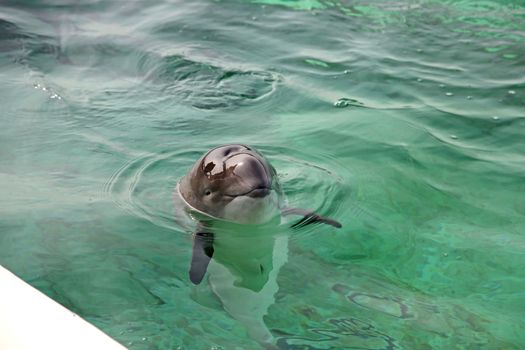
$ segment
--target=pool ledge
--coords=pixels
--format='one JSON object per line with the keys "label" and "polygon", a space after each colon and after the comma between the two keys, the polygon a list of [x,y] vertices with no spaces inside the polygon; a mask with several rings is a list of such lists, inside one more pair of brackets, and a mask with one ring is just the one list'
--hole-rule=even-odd
{"label": "pool ledge", "polygon": [[122,350],[124,347],[94,326],[29,285],[1,266],[0,268],[0,350],[65,349],[109,349]]}

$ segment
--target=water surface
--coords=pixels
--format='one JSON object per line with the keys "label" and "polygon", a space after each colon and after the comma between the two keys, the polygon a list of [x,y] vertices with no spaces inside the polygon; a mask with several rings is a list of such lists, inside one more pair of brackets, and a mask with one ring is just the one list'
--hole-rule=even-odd
{"label": "water surface", "polygon": [[259,0],[255,1],[121,1],[13,0],[0,5],[0,22],[0,263],[46,294],[82,316],[131,349],[260,349],[243,324],[229,314],[208,280],[194,288],[187,278],[192,243],[190,230],[174,221],[173,190],[178,180],[204,151],[217,144],[241,142],[257,146],[274,164],[291,205],[310,208],[342,221],[342,230],[318,225],[287,233],[286,260],[274,280],[279,287],[263,321],[281,349],[522,349],[525,345],[525,175],[525,6],[520,0],[372,1]]}

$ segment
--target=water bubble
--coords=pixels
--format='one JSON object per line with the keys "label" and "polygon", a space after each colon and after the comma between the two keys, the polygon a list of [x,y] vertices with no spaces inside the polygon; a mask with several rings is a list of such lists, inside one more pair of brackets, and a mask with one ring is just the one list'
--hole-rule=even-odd
{"label": "water bubble", "polygon": [[445,84],[439,84],[440,89],[441,88],[445,88]]}
{"label": "water bubble", "polygon": [[343,99],[339,99],[341,100],[336,101],[334,104],[335,107],[339,108],[343,108],[348,106],[349,104]]}
{"label": "water bubble", "polygon": [[253,16],[250,18],[254,21],[258,20],[257,19],[257,17],[255,16]]}
{"label": "water bubble", "polygon": [[423,50],[419,48],[415,50],[417,51],[416,52],[420,53],[424,51]]}
{"label": "water bubble", "polygon": [[351,106],[362,106],[364,105],[360,102],[354,99],[348,98],[341,98],[335,102],[333,103],[334,107],[339,108],[343,108]]}
{"label": "water bubble", "polygon": [[474,98],[471,96],[467,96],[468,101],[469,100],[472,100]]}
{"label": "water bubble", "polygon": [[448,257],[448,253],[444,252],[443,255],[444,257]]}
{"label": "water bubble", "polygon": [[498,116],[493,116],[492,119],[496,121],[500,119]]}
{"label": "water bubble", "polygon": [[343,74],[344,72],[344,74],[348,74],[351,72],[348,70],[344,70]]}
{"label": "water bubble", "polygon": [[417,78],[417,79],[418,82],[422,82],[424,80],[420,78]]}
{"label": "water bubble", "polygon": [[52,88],[48,87],[45,86],[39,83],[33,83],[33,87],[36,89],[38,89],[47,93],[50,99],[56,99],[60,100],[62,99],[61,96],[56,93]]}
{"label": "water bubble", "polygon": [[510,90],[509,89],[508,94],[513,95],[517,94],[516,93],[514,90]]}
{"label": "water bubble", "polygon": [[455,140],[459,139],[458,138],[458,136],[454,135],[450,135],[451,138]]}
{"label": "water bubble", "polygon": [[141,339],[142,341],[146,341],[147,339],[147,337],[142,337]]}
{"label": "water bubble", "polygon": [[445,95],[448,96],[452,96],[455,95],[451,92],[446,92]]}

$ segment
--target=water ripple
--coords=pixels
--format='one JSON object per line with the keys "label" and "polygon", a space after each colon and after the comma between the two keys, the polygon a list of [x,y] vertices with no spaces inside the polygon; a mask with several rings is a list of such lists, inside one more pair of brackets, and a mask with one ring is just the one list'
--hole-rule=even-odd
{"label": "water ripple", "polygon": [[179,55],[172,55],[161,57],[153,55],[145,55],[140,63],[139,70],[145,72],[146,80],[150,82],[151,86],[156,87],[163,92],[182,102],[191,104],[195,108],[206,110],[212,109],[233,108],[257,101],[269,95],[276,89],[276,85],[280,79],[278,75],[274,73],[263,71],[231,69],[192,60]]}
{"label": "water ripple", "polygon": [[[146,220],[158,226],[177,231],[181,229],[179,222],[175,222],[178,208],[173,208],[173,191],[178,181],[198,158],[203,154],[196,149],[167,151],[162,153],[146,153],[132,159],[121,166],[107,181],[104,187],[104,192],[114,201],[116,205],[135,216]],[[294,150],[271,147],[259,147],[268,157],[272,163],[277,169],[281,183],[286,194],[290,207],[305,207],[336,219],[342,215],[341,198],[344,194],[342,180],[336,173],[341,170],[333,158],[329,163],[326,158],[317,165],[311,156],[308,161],[300,158],[301,154]],[[315,197],[304,198],[303,193],[316,193]],[[308,228],[302,236],[314,229]],[[181,228],[186,231],[186,226]]]}

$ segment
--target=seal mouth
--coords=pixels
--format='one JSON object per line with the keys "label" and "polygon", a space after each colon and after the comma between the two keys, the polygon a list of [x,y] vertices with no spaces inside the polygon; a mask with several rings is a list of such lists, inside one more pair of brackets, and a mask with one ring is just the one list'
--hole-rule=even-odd
{"label": "seal mouth", "polygon": [[271,190],[270,188],[266,187],[257,187],[247,192],[238,194],[226,194],[226,196],[232,197],[249,196],[247,197],[257,198],[261,198],[266,196],[270,194]]}
{"label": "seal mouth", "polygon": [[262,188],[258,188],[254,189],[246,194],[247,195],[250,197],[255,198],[261,198],[266,196],[270,193],[270,189],[266,187],[260,187]]}

